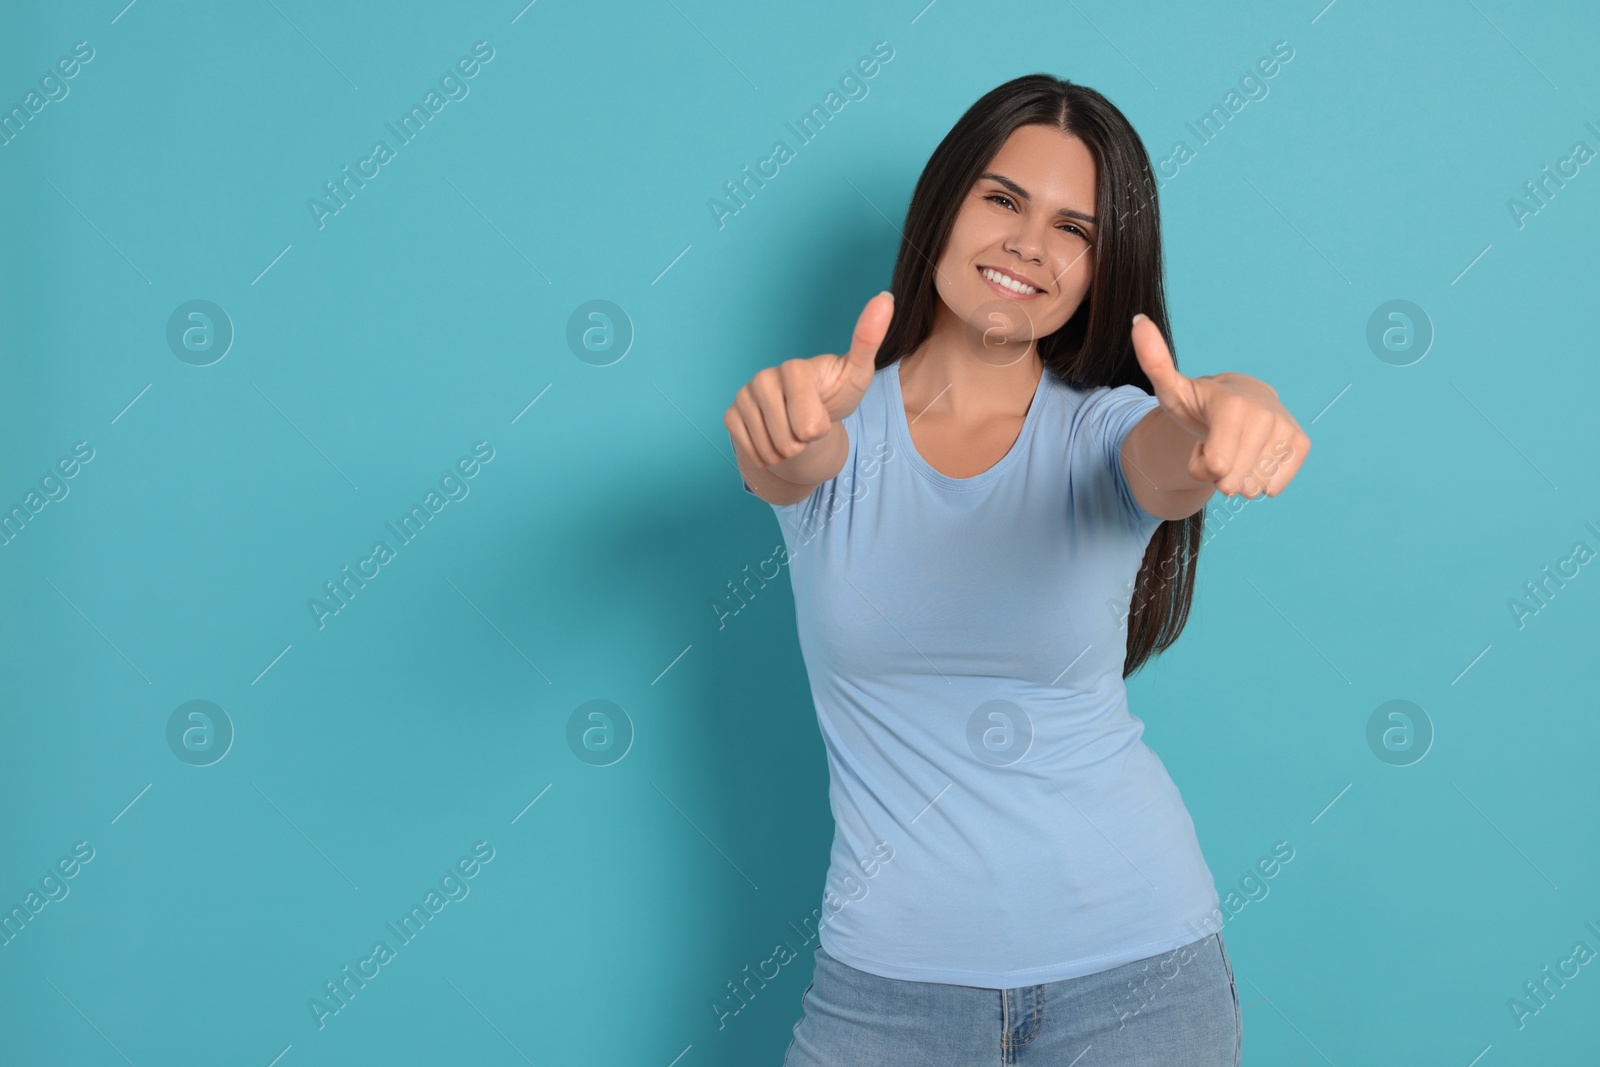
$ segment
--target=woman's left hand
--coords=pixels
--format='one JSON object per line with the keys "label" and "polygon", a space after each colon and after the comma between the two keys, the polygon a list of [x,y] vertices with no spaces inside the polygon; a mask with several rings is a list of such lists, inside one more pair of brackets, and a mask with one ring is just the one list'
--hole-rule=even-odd
{"label": "woman's left hand", "polygon": [[1288,485],[1303,464],[1311,441],[1280,401],[1274,388],[1257,378],[1230,372],[1193,378],[1180,374],[1158,327],[1142,313],[1134,318],[1132,337],[1137,359],[1151,382],[1161,407],[1175,422],[1197,438],[1188,461],[1188,475],[1200,483],[1211,483],[1224,495],[1276,496]]}

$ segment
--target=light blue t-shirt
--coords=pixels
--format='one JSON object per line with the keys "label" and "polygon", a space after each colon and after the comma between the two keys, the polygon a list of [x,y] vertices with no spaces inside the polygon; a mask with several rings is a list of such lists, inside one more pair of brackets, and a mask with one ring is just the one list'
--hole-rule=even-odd
{"label": "light blue t-shirt", "polygon": [[818,932],[824,951],[855,968],[891,978],[1002,989],[1092,974],[1189,944],[1223,925],[1215,888],[1181,795],[1129,710],[1122,676],[1132,583],[1159,519],[1144,510],[1130,492],[1117,455],[1126,433],[1159,402],[1134,385],[1078,391],[1045,370],[1014,446],[994,467],[967,479],[936,472],[912,446],[896,363],[877,370],[860,404],[844,421],[850,446],[840,473],[799,503],[772,506],[783,528],[800,644],[828,760],[835,831]]}

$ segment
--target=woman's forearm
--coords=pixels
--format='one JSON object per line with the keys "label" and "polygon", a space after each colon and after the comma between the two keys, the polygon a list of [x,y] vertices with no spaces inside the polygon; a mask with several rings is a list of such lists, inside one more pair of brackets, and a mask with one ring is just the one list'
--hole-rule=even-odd
{"label": "woman's forearm", "polygon": [[1151,514],[1166,519],[1183,519],[1203,507],[1216,490],[1213,483],[1194,479],[1188,472],[1189,460],[1198,438],[1175,421],[1162,407],[1156,407],[1145,415],[1128,433],[1123,442],[1121,456],[1124,474],[1137,501]]}

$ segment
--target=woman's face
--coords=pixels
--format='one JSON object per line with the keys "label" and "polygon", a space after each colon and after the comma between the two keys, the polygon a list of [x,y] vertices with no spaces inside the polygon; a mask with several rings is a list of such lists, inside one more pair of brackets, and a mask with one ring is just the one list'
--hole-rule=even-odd
{"label": "woman's face", "polygon": [[[946,307],[981,336],[990,351],[1000,339],[1026,341],[1052,334],[1074,314],[1090,286],[1094,268],[1096,165],[1084,141],[1048,126],[1026,124],[1014,131],[964,198],[936,272],[936,289]],[[993,278],[995,271],[1031,288],[1026,295]]]}

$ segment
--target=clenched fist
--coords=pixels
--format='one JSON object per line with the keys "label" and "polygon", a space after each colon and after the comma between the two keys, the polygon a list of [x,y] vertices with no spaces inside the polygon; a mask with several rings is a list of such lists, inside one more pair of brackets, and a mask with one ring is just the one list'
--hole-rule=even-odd
{"label": "clenched fist", "polygon": [[826,436],[834,423],[842,420],[857,408],[875,373],[875,358],[893,315],[893,296],[885,290],[867,302],[858,320],[846,355],[825,354],[788,360],[760,371],[738,391],[723,420],[735,444],[760,470],[801,453],[809,444]]}

